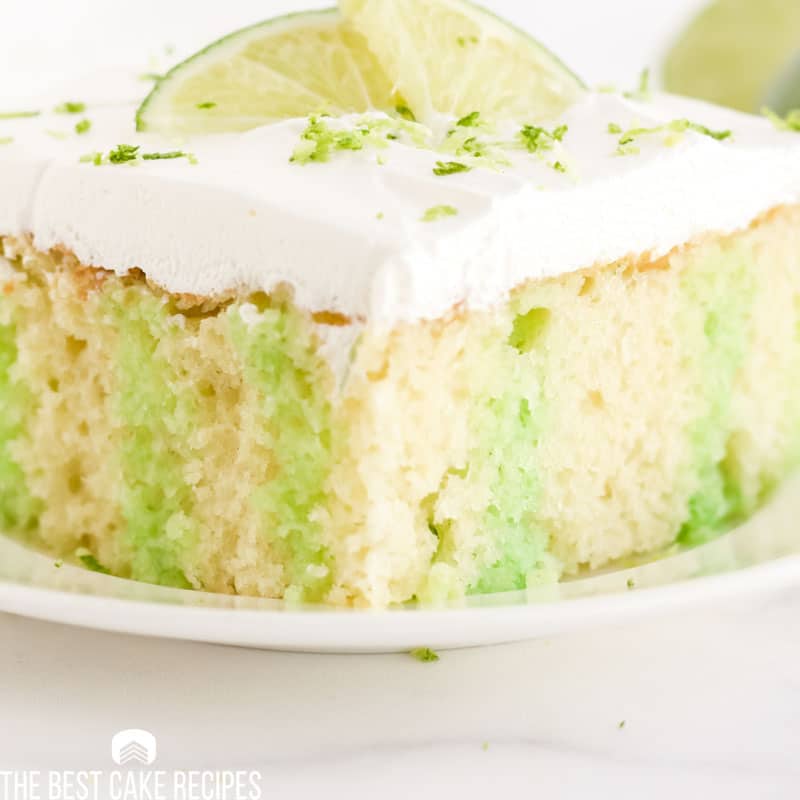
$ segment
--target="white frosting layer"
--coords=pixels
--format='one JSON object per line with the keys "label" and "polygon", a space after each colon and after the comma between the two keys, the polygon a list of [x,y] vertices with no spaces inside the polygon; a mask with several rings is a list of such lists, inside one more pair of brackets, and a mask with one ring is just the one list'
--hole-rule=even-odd
{"label": "white frosting layer", "polygon": [[[233,289],[267,291],[286,281],[295,287],[297,303],[312,310],[330,310],[381,324],[439,316],[459,302],[471,308],[491,306],[528,279],[550,276],[648,251],[657,256],[705,231],[727,232],[745,226],[764,209],[800,199],[800,135],[777,132],[769,122],[691,101],[664,96],[643,104],[615,95],[593,94],[571,109],[562,121],[570,126],[561,149],[542,160],[521,150],[508,151],[514,163],[498,172],[483,168],[440,178],[432,173],[434,162],[453,158],[396,141],[380,153],[385,164],[378,164],[375,149],[336,153],[329,162],[300,165],[289,161],[306,123],[298,119],[240,134],[197,138],[178,145],[198,156],[196,166],[183,159],[117,166],[79,163],[80,156],[95,149],[106,152],[119,143],[140,144],[144,150],[175,149],[176,143],[133,133],[133,105],[89,107],[92,129],[86,136],[70,131],[78,117],[59,115],[0,122],[0,137],[15,137],[11,144],[0,145],[0,234],[32,234],[39,249],[63,244],[84,263],[122,272],[138,266],[156,283],[173,292],[212,295]],[[730,128],[735,135],[724,143],[691,131],[669,146],[661,134],[638,138],[639,155],[616,155],[617,136],[609,134],[607,126],[653,126],[683,117],[716,129]],[[420,221],[427,208],[443,204],[453,205],[460,213],[436,222]],[[566,175],[551,168],[555,157],[569,166]],[[55,138],[46,131],[68,131],[67,138]]]}

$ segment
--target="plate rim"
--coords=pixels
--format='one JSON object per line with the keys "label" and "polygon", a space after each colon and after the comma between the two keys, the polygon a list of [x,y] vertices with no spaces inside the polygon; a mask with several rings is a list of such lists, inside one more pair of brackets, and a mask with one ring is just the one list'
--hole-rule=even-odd
{"label": "plate rim", "polygon": [[[318,653],[378,653],[407,652],[415,647],[430,646],[440,650],[503,644],[546,637],[594,625],[611,624],[697,604],[704,605],[735,596],[740,598],[797,584],[800,574],[800,552],[736,570],[690,578],[659,586],[549,602],[439,608],[361,609],[288,609],[181,606],[144,598],[107,597],[0,580],[0,611],[26,618],[103,632],[280,651]],[[470,618],[467,631],[452,623]],[[105,611],[98,618],[98,606]],[[171,618],[164,625],[164,614]]]}

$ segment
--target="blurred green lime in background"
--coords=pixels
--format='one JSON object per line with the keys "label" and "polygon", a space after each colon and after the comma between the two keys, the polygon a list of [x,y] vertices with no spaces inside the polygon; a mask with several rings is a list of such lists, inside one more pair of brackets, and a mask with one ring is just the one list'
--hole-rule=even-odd
{"label": "blurred green lime in background", "polygon": [[663,85],[670,92],[692,96],[745,111],[757,112],[765,105],[770,105],[783,112],[800,103],[800,0],[716,0],[698,15],[683,32],[668,54],[663,67]]}

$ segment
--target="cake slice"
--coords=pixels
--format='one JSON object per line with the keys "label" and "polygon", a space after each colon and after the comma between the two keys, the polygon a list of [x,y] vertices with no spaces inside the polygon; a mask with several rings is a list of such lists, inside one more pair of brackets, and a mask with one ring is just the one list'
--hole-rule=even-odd
{"label": "cake slice", "polygon": [[586,92],[549,120],[486,119],[479,111],[417,123],[405,113],[371,111],[287,119],[243,132],[193,135],[178,147],[168,136],[133,132],[134,107],[89,107],[90,131],[55,140],[45,132],[64,120],[46,115],[1,121],[0,179],[0,528],[38,547],[114,575],[180,587],[340,605],[384,607],[414,599],[434,603],[551,582],[628,557],[707,540],[752,513],[800,460],[800,139],[762,120],[671,96],[640,97]]}

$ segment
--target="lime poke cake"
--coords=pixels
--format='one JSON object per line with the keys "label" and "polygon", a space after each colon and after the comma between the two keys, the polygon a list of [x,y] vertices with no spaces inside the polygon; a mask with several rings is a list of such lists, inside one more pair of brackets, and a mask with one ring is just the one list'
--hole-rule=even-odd
{"label": "lime poke cake", "polygon": [[477,7],[452,0],[344,0],[341,10],[295,15],[232,34],[173,69],[140,106],[86,97],[0,114],[0,527],[33,546],[116,576],[179,587],[357,607],[441,602],[555,581],[674,544],[700,544],[750,515],[800,461],[800,144],[793,121],[758,118],[639,88],[628,92],[592,91],[536,41]]}

